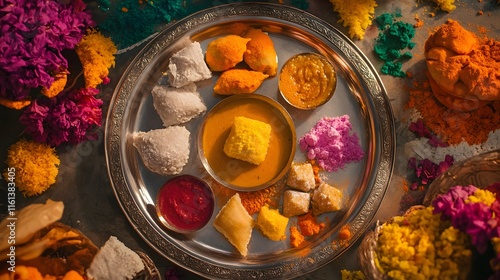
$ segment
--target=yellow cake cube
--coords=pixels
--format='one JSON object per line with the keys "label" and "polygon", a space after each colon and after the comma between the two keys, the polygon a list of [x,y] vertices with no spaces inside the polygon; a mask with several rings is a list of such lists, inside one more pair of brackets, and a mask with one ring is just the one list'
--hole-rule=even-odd
{"label": "yellow cake cube", "polygon": [[323,182],[319,186],[318,188],[314,190],[312,197],[312,203],[311,201],[312,206],[313,214],[318,215],[327,212],[337,211],[341,209],[342,192],[338,189],[328,184]]}
{"label": "yellow cake cube", "polygon": [[268,205],[264,205],[261,209],[258,215],[256,225],[265,236],[274,241],[286,240],[286,229],[288,224],[289,218],[285,217],[279,213],[278,209],[270,209]]}
{"label": "yellow cake cube", "polygon": [[230,133],[224,144],[224,152],[227,156],[249,162],[256,165],[260,164],[265,160],[271,136],[271,126],[264,122],[240,116],[236,116],[234,120]]}
{"label": "yellow cake cube", "polygon": [[307,213],[309,210],[310,202],[311,198],[309,193],[291,190],[285,190],[283,197],[283,216],[289,217],[301,215]]}

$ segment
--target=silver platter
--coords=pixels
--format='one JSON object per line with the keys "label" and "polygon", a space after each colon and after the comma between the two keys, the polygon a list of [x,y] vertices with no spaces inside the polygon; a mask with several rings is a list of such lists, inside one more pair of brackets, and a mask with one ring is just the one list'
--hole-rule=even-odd
{"label": "silver platter", "polygon": [[[234,3],[202,11],[170,25],[148,44],[134,59],[124,73],[115,90],[108,113],[105,134],[105,151],[109,175],[117,199],[131,224],[149,245],[173,262],[206,278],[245,279],[249,278],[282,279],[293,278],[310,272],[330,262],[347,250],[367,229],[380,205],[389,183],[393,168],[395,153],[395,132],[393,116],[386,91],[375,69],[359,49],[343,34],[327,23],[301,10],[276,4]],[[272,37],[278,54],[279,70],[285,61],[294,54],[305,52],[317,52],[327,56],[335,66],[338,76],[336,92],[329,102],[314,110],[304,111],[290,107],[279,95],[276,77],[266,80],[255,94],[262,94],[274,98],[286,108],[294,120],[298,137],[307,132],[323,116],[335,117],[347,114],[365,152],[364,158],[360,162],[348,164],[343,170],[322,175],[324,180],[341,188],[347,200],[342,211],[322,215],[319,219],[328,225],[325,229],[308,241],[307,245],[296,249],[290,248],[289,239],[279,242],[271,241],[254,229],[249,248],[249,255],[243,259],[223,236],[210,225],[193,235],[180,235],[167,230],[158,223],[155,214],[154,203],[157,191],[169,178],[155,174],[145,168],[137,152],[128,139],[130,133],[163,127],[161,121],[154,109],[150,92],[154,85],[165,82],[162,77],[162,72],[166,71],[169,57],[188,39],[199,41],[204,49],[213,38],[227,34],[228,26],[237,22],[245,23],[265,30]],[[191,134],[191,152],[189,161],[183,172],[203,177],[207,175],[197,155],[196,143],[198,127],[203,116],[185,124]],[[198,89],[208,109],[224,98],[212,94],[215,75],[212,79],[198,84]],[[345,224],[350,227],[352,238],[339,243],[338,232]],[[304,161],[305,157],[298,147],[294,161]],[[295,223],[292,218],[289,225]]]}

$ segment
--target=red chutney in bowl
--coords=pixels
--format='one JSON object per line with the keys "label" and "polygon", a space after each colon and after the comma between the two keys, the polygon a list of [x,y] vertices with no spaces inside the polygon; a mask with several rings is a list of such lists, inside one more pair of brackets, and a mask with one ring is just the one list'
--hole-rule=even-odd
{"label": "red chutney in bowl", "polygon": [[156,207],[160,220],[164,223],[166,227],[177,232],[184,233],[192,232],[203,228],[211,218],[214,210],[214,196],[212,191],[208,185],[202,180],[192,175],[180,175],[172,178],[165,183],[160,189],[157,195],[156,202]]}

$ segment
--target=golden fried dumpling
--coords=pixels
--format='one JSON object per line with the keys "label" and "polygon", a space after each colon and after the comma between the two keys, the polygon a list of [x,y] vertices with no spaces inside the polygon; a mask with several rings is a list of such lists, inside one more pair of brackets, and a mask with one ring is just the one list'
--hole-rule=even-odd
{"label": "golden fried dumpling", "polygon": [[229,200],[222,208],[216,217],[213,224],[214,228],[223,234],[233,246],[235,246],[242,256],[247,256],[248,251],[247,247],[251,237],[254,224],[254,220],[248,213],[242,203],[238,192],[229,199]]}
{"label": "golden fried dumpling", "polygon": [[244,55],[244,60],[247,65],[253,70],[261,72],[270,76],[275,76],[277,73],[278,63],[277,58],[277,54],[273,42],[268,34],[259,29],[252,28],[246,33],[244,37],[252,39],[247,44],[247,49]]}
{"label": "golden fried dumpling", "polygon": [[236,35],[229,35],[222,37],[218,38],[212,41],[207,45],[206,56],[206,62],[209,67],[211,71],[224,71],[234,67],[239,63],[243,61],[243,56],[247,48],[247,43],[252,39],[243,37]]}
{"label": "golden fried dumpling", "polygon": [[269,75],[261,73],[261,72],[244,69],[230,69],[223,72],[217,80],[214,86],[214,92],[218,94],[226,95],[239,94],[247,94],[255,92],[261,85],[265,79],[269,77]]}

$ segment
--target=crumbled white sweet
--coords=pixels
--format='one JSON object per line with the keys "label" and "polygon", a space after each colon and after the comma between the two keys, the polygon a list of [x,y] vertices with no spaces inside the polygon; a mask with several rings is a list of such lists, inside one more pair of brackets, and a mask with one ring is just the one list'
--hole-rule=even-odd
{"label": "crumbled white sweet", "polygon": [[207,109],[201,98],[196,86],[193,82],[180,88],[177,88],[160,85],[155,86],[152,91],[153,103],[155,109],[162,120],[165,127],[182,124],[198,116]]}
{"label": "crumbled white sweet", "polygon": [[188,84],[204,80],[211,78],[212,74],[205,62],[204,55],[199,42],[192,42],[192,43],[180,50],[171,57],[169,63],[169,71],[168,73],[170,85],[177,88],[182,87]]}
{"label": "crumbled white sweet", "polygon": [[119,240],[115,236],[111,236],[108,240],[95,256],[86,274],[92,279],[97,280],[107,280],[111,279],[118,280],[132,279],[145,268],[143,263],[139,255],[125,245]]}

